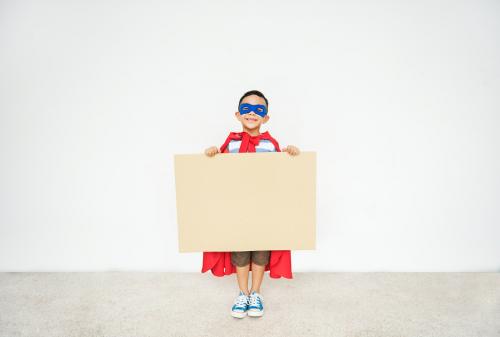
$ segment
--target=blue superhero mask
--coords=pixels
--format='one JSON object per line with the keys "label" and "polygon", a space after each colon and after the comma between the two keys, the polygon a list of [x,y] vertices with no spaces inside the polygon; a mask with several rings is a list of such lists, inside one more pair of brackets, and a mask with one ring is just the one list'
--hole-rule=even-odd
{"label": "blue superhero mask", "polygon": [[266,116],[267,112],[267,107],[264,105],[254,105],[246,103],[244,103],[239,106],[239,111],[241,115],[246,114],[252,111],[254,112],[261,117],[262,117]]}

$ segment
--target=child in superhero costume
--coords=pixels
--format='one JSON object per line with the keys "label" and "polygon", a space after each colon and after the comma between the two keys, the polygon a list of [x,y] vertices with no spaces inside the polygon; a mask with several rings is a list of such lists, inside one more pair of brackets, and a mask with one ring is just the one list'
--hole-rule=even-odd
{"label": "child in superhero costume", "polygon": [[[265,271],[269,271],[271,278],[292,278],[291,263],[291,250],[274,250],[267,251],[217,252],[203,252],[203,258],[202,273],[211,270],[212,274],[220,277],[236,273],[240,291],[234,302],[231,311],[233,317],[241,318],[247,316],[263,316],[263,299],[260,293],[260,288]],[[301,153],[297,147],[290,145],[280,150],[279,143],[272,137],[268,131],[261,133],[260,126],[269,120],[268,111],[268,99],[259,91],[253,90],[245,93],[240,99],[238,106],[238,110],[235,114],[236,118],[242,123],[243,132],[231,132],[219,149],[215,146],[206,149],[205,154],[211,157],[219,153],[256,152],[286,152],[293,156]],[[249,271],[252,271],[252,288],[248,290],[248,281]]]}

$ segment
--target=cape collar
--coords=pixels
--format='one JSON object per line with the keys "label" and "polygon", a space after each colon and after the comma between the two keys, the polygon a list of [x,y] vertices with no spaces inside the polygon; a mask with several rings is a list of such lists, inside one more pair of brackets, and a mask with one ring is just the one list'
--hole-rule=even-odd
{"label": "cape collar", "polygon": [[275,147],[276,151],[280,153],[279,145],[277,141],[272,137],[268,131],[266,131],[260,134],[255,136],[251,136],[248,132],[244,131],[240,132],[230,132],[230,133],[225,142],[221,147],[220,150],[221,153],[224,152],[228,145],[231,140],[241,140],[241,144],[238,152],[256,152],[255,148],[259,143],[261,139],[265,139],[271,141]]}

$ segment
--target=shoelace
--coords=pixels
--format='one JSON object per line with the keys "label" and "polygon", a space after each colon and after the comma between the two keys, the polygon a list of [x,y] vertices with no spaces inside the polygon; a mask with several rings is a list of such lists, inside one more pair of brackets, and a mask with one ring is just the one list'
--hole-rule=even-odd
{"label": "shoelace", "polygon": [[250,306],[258,306],[260,305],[262,301],[260,296],[255,294],[256,295],[250,295]]}
{"label": "shoelace", "polygon": [[239,295],[236,300],[235,303],[235,305],[239,307],[243,307],[247,305],[248,303],[248,299],[246,295]]}

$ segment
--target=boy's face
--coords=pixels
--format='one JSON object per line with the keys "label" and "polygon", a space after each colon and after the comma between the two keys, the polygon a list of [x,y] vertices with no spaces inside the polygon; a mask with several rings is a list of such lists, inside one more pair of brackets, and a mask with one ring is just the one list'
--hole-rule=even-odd
{"label": "boy's face", "polygon": [[[263,117],[259,116],[253,111],[241,115],[238,110],[235,114],[236,118],[242,123],[244,127],[251,130],[255,129],[259,129],[262,124],[266,123],[269,119],[268,113]],[[244,103],[255,105],[264,105],[267,107],[265,100],[261,97],[256,95],[251,95],[246,97],[241,101],[240,105]]]}

